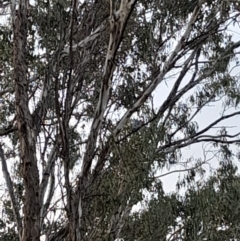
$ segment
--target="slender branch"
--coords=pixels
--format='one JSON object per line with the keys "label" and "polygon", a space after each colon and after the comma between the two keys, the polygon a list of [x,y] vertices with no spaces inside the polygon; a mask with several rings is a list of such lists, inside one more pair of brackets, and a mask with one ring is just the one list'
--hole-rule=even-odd
{"label": "slender branch", "polygon": [[209,130],[209,129],[217,124],[223,120],[224,120],[237,115],[240,115],[240,110],[239,112],[235,112],[231,114],[227,115],[225,115],[219,118],[215,121],[213,122],[205,128],[202,130],[196,133],[197,134],[193,136],[198,136],[204,133]]}
{"label": "slender branch", "polygon": [[[88,36],[83,40],[76,44],[72,45],[72,49],[71,51],[75,52],[78,48],[83,48],[89,44],[89,42],[93,42],[106,28],[108,19],[105,19],[95,31]],[[70,47],[68,47],[64,49],[62,53],[61,58],[65,58],[64,57],[69,55],[70,54]]]}
{"label": "slender branch", "polygon": [[9,126],[5,128],[0,130],[0,136],[4,136],[16,131],[17,131],[17,127],[12,125],[11,123]]}
{"label": "slender branch", "polygon": [[[51,152],[48,158],[46,167],[44,171],[43,172],[42,181],[40,185],[40,202],[41,212],[40,210],[41,216],[41,220],[40,224],[42,227],[44,216],[44,199],[48,183],[49,178],[52,174],[51,175],[53,168],[54,170],[54,164],[56,156],[57,144],[55,144],[51,151]],[[53,196],[49,197],[52,198],[52,197]],[[51,183],[50,186],[51,188]],[[51,201],[50,199],[49,202]]]}
{"label": "slender branch", "polygon": [[55,172],[54,174],[55,169],[53,165],[52,171],[51,169],[50,180],[49,189],[45,204],[41,207],[41,219],[40,226],[41,228],[44,222],[44,218],[46,217],[48,208],[49,208],[50,204],[54,194],[55,188]]}
{"label": "slender branch", "polygon": [[113,132],[114,136],[114,139],[116,139],[123,127],[127,122],[132,115],[146,100],[150,95],[155,88],[163,81],[164,77],[169,70],[171,69],[174,64],[176,60],[175,59],[179,52],[182,50],[185,43],[188,38],[189,37],[192,30],[195,22],[198,16],[200,10],[200,6],[196,6],[195,10],[194,10],[192,15],[185,32],[184,33],[182,37],[179,41],[172,53],[169,57],[164,66],[163,69],[159,75],[152,82],[149,86],[139,98],[133,105],[132,107],[128,109],[119,122],[117,126]]}
{"label": "slender branch", "polygon": [[22,232],[22,225],[20,213],[20,208],[14,193],[13,183],[10,176],[5,158],[4,153],[4,151],[2,147],[2,143],[0,143],[0,159],[1,159],[3,175],[5,179],[7,187],[10,197],[12,205],[14,216],[16,222],[19,235],[20,239],[21,238]]}

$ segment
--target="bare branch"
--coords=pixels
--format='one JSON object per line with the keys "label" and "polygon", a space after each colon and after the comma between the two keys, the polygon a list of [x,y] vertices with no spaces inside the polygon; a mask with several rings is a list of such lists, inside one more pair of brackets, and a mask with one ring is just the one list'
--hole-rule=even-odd
{"label": "bare branch", "polygon": [[194,23],[196,20],[198,16],[200,10],[200,6],[197,6],[194,11],[189,22],[185,32],[170,56],[169,57],[164,66],[163,69],[159,75],[152,82],[149,86],[144,92],[138,99],[131,108],[128,109],[119,122],[113,133],[114,135],[114,139],[116,139],[120,132],[123,127],[132,115],[146,100],[150,95],[155,88],[162,82],[164,77],[166,74],[171,68],[176,60],[175,59],[175,58],[182,49],[185,44],[185,42],[188,38],[189,37],[193,27]]}
{"label": "bare branch", "polygon": [[51,175],[52,171],[54,168],[54,164],[56,156],[56,152],[58,144],[55,144],[52,149],[48,158],[46,167],[44,171],[43,172],[42,180],[40,186],[40,198],[41,214],[43,214],[43,204],[46,190],[48,183],[49,178]]}
{"label": "bare branch", "polygon": [[4,136],[13,132],[17,130],[17,127],[12,124],[9,125],[9,126],[5,128],[0,130],[0,136]]}
{"label": "bare branch", "polygon": [[45,204],[43,205],[42,203],[40,214],[40,218],[41,218],[40,222],[40,226],[41,228],[44,222],[44,218],[46,217],[47,213],[47,211],[51,203],[51,201],[53,197],[55,189],[55,175],[54,171],[55,171],[54,165],[52,169],[51,168],[50,180],[49,189]]}
{"label": "bare branch", "polygon": [[14,216],[17,226],[18,232],[21,239],[22,229],[22,225],[20,213],[20,208],[14,193],[13,183],[10,176],[4,154],[4,151],[2,147],[2,143],[0,143],[0,159],[1,159],[3,175],[5,179],[7,187],[10,197],[12,205]]}

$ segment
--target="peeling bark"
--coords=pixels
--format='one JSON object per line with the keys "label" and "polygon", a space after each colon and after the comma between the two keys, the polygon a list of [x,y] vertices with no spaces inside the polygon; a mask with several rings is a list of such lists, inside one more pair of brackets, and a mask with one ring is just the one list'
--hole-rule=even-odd
{"label": "peeling bark", "polygon": [[16,15],[14,21],[14,56],[13,61],[15,88],[15,101],[17,116],[18,133],[20,142],[21,164],[21,168],[25,192],[23,213],[24,217],[23,224],[23,231],[21,241],[36,241],[40,239],[40,226],[39,228],[40,220],[39,177],[36,154],[36,135],[34,131],[32,119],[28,105],[28,98],[27,91],[28,87],[27,72],[26,45],[27,39],[27,15],[28,1],[24,0],[21,0],[19,4],[19,8],[16,12]]}

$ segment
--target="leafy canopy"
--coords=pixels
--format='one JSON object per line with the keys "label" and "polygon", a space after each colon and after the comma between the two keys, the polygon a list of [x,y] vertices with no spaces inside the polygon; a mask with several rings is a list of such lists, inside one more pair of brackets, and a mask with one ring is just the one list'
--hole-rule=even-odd
{"label": "leafy canopy", "polygon": [[[0,156],[5,183],[9,196],[4,196],[0,206],[3,212],[0,222],[1,240],[39,240],[40,234],[51,240],[114,240],[121,238],[125,240],[213,240],[238,238],[237,229],[239,179],[232,161],[239,157],[239,133],[236,128],[230,128],[225,121],[231,122],[239,116],[240,90],[237,70],[240,41],[236,41],[232,28],[238,30],[239,11],[240,7],[237,1],[207,0],[157,1],[135,0],[107,1],[103,0],[81,1],[46,0],[32,1],[21,0],[15,4],[6,0],[0,4],[1,15],[0,36]],[[165,193],[160,178],[173,172],[175,167],[183,167],[187,175],[176,183],[179,191],[183,186],[187,191],[183,197],[176,193]],[[220,167],[213,176],[199,186],[197,180],[205,174],[205,165],[214,158],[220,162]],[[188,159],[184,156],[184,148],[205,144],[202,158],[195,156]],[[131,213],[135,204],[147,202],[147,209]],[[209,108],[209,118],[205,127],[201,122],[201,113]],[[219,116],[212,116],[211,112],[220,102],[221,106]],[[162,169],[170,173],[161,174]]]}

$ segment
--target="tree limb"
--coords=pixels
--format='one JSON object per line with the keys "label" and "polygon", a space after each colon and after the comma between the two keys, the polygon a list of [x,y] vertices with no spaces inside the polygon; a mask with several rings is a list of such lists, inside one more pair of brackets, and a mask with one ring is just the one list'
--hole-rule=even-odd
{"label": "tree limb", "polygon": [[20,213],[20,208],[14,193],[13,183],[10,176],[4,154],[4,151],[2,147],[2,143],[0,143],[0,157],[2,165],[3,176],[4,176],[9,194],[11,200],[14,216],[17,226],[19,237],[20,238],[21,238],[22,232],[22,225]]}

